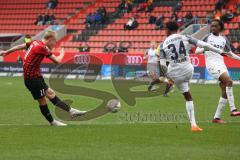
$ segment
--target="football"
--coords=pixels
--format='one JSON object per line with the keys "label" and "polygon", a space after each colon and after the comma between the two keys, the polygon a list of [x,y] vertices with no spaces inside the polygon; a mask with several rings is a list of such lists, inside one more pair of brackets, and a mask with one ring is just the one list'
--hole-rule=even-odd
{"label": "football", "polygon": [[108,101],[107,106],[106,106],[109,112],[115,113],[119,111],[121,107],[120,101],[116,99],[112,99]]}

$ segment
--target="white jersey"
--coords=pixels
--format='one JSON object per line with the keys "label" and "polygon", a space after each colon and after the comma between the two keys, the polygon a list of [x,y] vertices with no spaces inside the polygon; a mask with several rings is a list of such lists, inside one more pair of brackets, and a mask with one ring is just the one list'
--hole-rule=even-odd
{"label": "white jersey", "polygon": [[146,63],[151,63],[156,64],[158,61],[158,56],[156,55],[156,51],[154,49],[150,48],[146,51],[146,53],[144,54],[148,55],[148,62]]}
{"label": "white jersey", "polygon": [[178,34],[173,34],[166,38],[166,39],[163,43],[161,50],[165,53],[167,61],[169,62],[168,69],[168,73],[167,73],[169,77],[180,77],[190,72],[193,72],[193,67],[191,63],[190,64],[189,52],[190,48],[190,44],[197,44],[197,40],[189,36],[182,35]]}
{"label": "white jersey", "polygon": [[[203,41],[208,43],[217,48],[224,50],[228,52],[231,51],[230,44],[228,40],[226,40],[226,38],[220,35],[218,36],[216,36],[211,33],[212,34],[207,35],[203,40]],[[205,55],[206,65],[225,65],[224,62],[224,57],[219,54],[212,51],[205,51]]]}

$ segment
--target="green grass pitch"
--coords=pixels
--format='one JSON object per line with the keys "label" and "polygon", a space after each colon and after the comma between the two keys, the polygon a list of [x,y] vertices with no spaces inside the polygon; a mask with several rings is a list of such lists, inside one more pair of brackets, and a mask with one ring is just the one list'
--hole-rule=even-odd
{"label": "green grass pitch", "polygon": [[[54,127],[50,127],[40,114],[37,103],[33,101],[31,96],[24,87],[22,78],[0,78],[0,92],[1,96],[0,100],[1,104],[0,113],[0,160],[24,160],[28,159],[35,160],[133,160],[226,160],[224,159],[238,160],[240,156],[240,117],[230,117],[228,105],[224,110],[223,119],[228,122],[222,125],[209,123],[213,116],[219,99],[220,91],[217,85],[191,85],[191,89],[195,103],[196,117],[204,131],[200,133],[191,133],[189,124],[186,118],[185,105],[183,98],[176,89],[169,97],[165,97],[139,98],[136,105],[131,107],[122,102],[122,107],[120,112],[113,114],[108,114],[93,120],[82,122],[72,122],[66,127],[60,128]],[[73,106],[86,110],[94,109],[100,101],[92,98],[83,97],[79,96],[65,95],[59,93],[59,97],[73,99]],[[96,81],[95,83],[83,84],[86,86],[92,87],[116,94],[110,81]],[[234,86],[234,91],[236,104],[239,109],[240,99],[240,86]],[[159,119],[151,119],[145,115],[157,113]],[[69,82],[77,85],[81,85],[83,81],[69,80]],[[175,120],[173,115],[182,115],[182,120]],[[49,108],[53,111],[53,105],[49,104]],[[140,114],[140,118],[133,117]]]}

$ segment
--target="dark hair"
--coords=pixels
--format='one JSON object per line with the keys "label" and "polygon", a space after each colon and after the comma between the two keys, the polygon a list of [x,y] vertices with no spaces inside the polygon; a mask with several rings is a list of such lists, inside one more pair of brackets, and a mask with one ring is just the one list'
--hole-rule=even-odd
{"label": "dark hair", "polygon": [[213,19],[215,20],[212,20],[212,22],[218,22],[219,26],[220,24],[221,30],[222,32],[224,29],[224,24],[221,20],[217,19]]}
{"label": "dark hair", "polygon": [[27,34],[24,36],[27,38],[31,38],[31,35]]}
{"label": "dark hair", "polygon": [[168,30],[173,31],[177,31],[179,27],[178,26],[177,22],[173,21],[169,21],[171,22],[167,22],[166,27]]}

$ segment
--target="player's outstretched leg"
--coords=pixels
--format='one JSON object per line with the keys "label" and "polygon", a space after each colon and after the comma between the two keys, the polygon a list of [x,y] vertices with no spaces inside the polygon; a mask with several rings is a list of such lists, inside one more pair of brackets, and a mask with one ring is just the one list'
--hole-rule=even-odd
{"label": "player's outstretched leg", "polygon": [[53,119],[53,118],[50,112],[47,104],[46,99],[47,98],[43,97],[39,99],[38,99],[40,110],[42,114],[51,125],[56,126],[67,126],[67,125],[59,121]]}
{"label": "player's outstretched leg", "polygon": [[216,112],[215,111],[214,119],[211,121],[214,123],[225,123],[221,118],[221,114],[223,110],[224,109],[227,102],[226,87],[225,83],[221,82],[220,81],[219,86],[220,86],[222,95],[221,96],[219,100],[219,101]]}
{"label": "player's outstretched leg", "polygon": [[154,79],[156,80],[151,80],[153,81],[149,84],[148,89],[148,91],[154,91],[155,87],[154,89],[153,86],[160,83],[162,82],[158,79]]}
{"label": "player's outstretched leg", "polygon": [[52,103],[53,104],[57,107],[58,107],[69,113],[72,117],[84,115],[86,112],[87,111],[82,111],[72,108],[67,104],[63,101],[58,98],[60,97],[57,97],[54,91],[50,88],[49,87],[46,91],[46,95],[47,97]]}
{"label": "player's outstretched leg", "polygon": [[154,91],[154,90],[153,86],[162,82],[160,80],[159,78],[155,72],[153,71],[149,71],[148,75],[152,80],[149,85],[148,87],[148,91]]}
{"label": "player's outstretched leg", "polygon": [[168,96],[168,94],[171,90],[172,91],[174,83],[171,79],[167,79],[167,83],[165,91],[163,95],[163,96],[167,97],[165,96]]}
{"label": "player's outstretched leg", "polygon": [[229,115],[234,116],[240,116],[240,112],[238,112],[236,107],[235,106],[233,91],[232,85],[233,83],[231,79],[227,73],[226,72],[222,74],[219,79],[220,79],[220,81],[224,83],[226,86],[226,93],[230,108],[231,112],[231,114]]}
{"label": "player's outstretched leg", "polygon": [[191,125],[191,131],[194,132],[199,132],[203,130],[203,129],[200,128],[196,123],[195,117],[194,106],[191,94],[188,90],[188,92],[184,92],[183,94],[185,98],[186,102],[186,108],[187,112]]}

